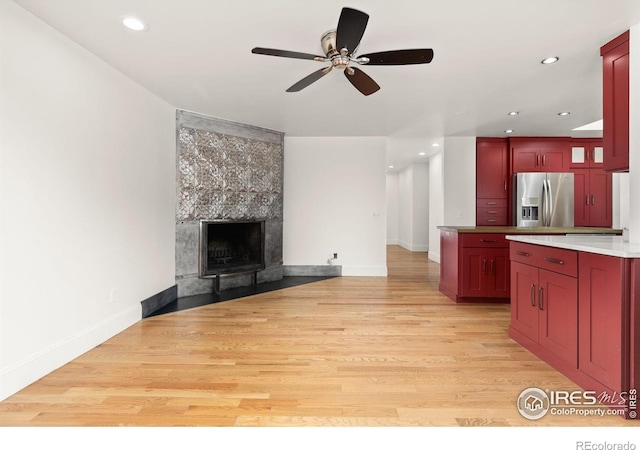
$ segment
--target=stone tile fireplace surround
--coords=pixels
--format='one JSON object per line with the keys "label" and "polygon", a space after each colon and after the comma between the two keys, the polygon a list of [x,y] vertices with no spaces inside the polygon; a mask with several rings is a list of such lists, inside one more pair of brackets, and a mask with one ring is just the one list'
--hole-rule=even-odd
{"label": "stone tile fireplace surround", "polygon": [[[176,274],[177,296],[181,297],[214,292],[215,280],[199,277],[200,220],[208,220],[236,222],[249,221],[264,221],[264,269],[257,272],[257,283],[281,280],[284,274],[282,262],[283,184],[283,151],[284,133],[223,120],[181,110],[177,110],[177,155]],[[254,284],[254,274],[248,273],[220,277],[219,290]]]}

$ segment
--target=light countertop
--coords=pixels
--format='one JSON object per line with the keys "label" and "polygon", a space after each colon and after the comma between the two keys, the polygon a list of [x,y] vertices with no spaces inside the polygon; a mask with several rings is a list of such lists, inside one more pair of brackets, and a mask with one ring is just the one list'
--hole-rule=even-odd
{"label": "light countertop", "polygon": [[490,233],[513,234],[602,234],[622,234],[622,230],[609,228],[587,227],[534,227],[494,226],[437,226],[439,230],[461,233]]}
{"label": "light countertop", "polygon": [[587,252],[618,257],[625,258],[640,258],[640,244],[624,242],[622,236],[588,235],[507,235],[506,239],[519,242]]}

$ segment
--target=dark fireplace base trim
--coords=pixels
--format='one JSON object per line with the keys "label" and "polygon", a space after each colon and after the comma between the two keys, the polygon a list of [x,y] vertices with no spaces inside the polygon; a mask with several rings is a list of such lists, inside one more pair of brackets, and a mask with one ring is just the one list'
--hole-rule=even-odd
{"label": "dark fireplace base trim", "polygon": [[176,284],[146,299],[141,302],[142,308],[142,318],[148,317],[156,311],[173,302],[178,298],[178,285]]}
{"label": "dark fireplace base trim", "polygon": [[[215,278],[201,278],[197,274],[191,274],[176,276],[176,282],[178,286],[178,298],[195,295],[205,294],[214,292],[215,282]],[[227,275],[220,277],[220,290],[223,291],[233,288],[245,286],[252,286],[254,274],[252,273]],[[283,279],[283,266],[281,265],[268,266],[264,269],[257,272],[257,283],[259,284]]]}
{"label": "dark fireplace base trim", "polygon": [[342,276],[342,265],[284,265],[284,276]]}

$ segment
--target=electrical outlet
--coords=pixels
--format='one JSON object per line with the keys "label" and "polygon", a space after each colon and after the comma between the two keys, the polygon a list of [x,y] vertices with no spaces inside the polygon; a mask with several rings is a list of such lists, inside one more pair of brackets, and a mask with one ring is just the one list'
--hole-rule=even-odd
{"label": "electrical outlet", "polygon": [[110,296],[109,299],[110,303],[113,303],[117,301],[117,290],[114,288],[112,288],[110,292]]}
{"label": "electrical outlet", "polygon": [[338,254],[336,253],[334,253],[333,256],[334,259],[337,259],[338,258]]}

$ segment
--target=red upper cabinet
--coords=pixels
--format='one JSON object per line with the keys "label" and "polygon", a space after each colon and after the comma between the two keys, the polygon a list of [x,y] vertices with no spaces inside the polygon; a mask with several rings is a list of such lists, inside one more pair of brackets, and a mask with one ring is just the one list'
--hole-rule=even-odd
{"label": "red upper cabinet", "polygon": [[575,169],[598,168],[604,167],[604,157],[603,140],[600,138],[575,138],[571,140],[571,158],[570,167]]}
{"label": "red upper cabinet", "polygon": [[629,30],[601,47],[601,53],[603,65],[603,128],[604,150],[604,169],[608,171],[624,172],[629,170],[629,39]]}
{"label": "red upper cabinet", "polygon": [[571,166],[571,142],[570,138],[558,138],[531,137],[527,138],[510,138],[509,141],[511,147],[512,169],[512,173],[529,172],[568,172]]}
{"label": "red upper cabinet", "polygon": [[507,199],[508,175],[508,151],[507,140],[498,138],[494,139],[487,138],[483,139],[477,138],[476,183],[476,195],[478,199],[501,198]]}

